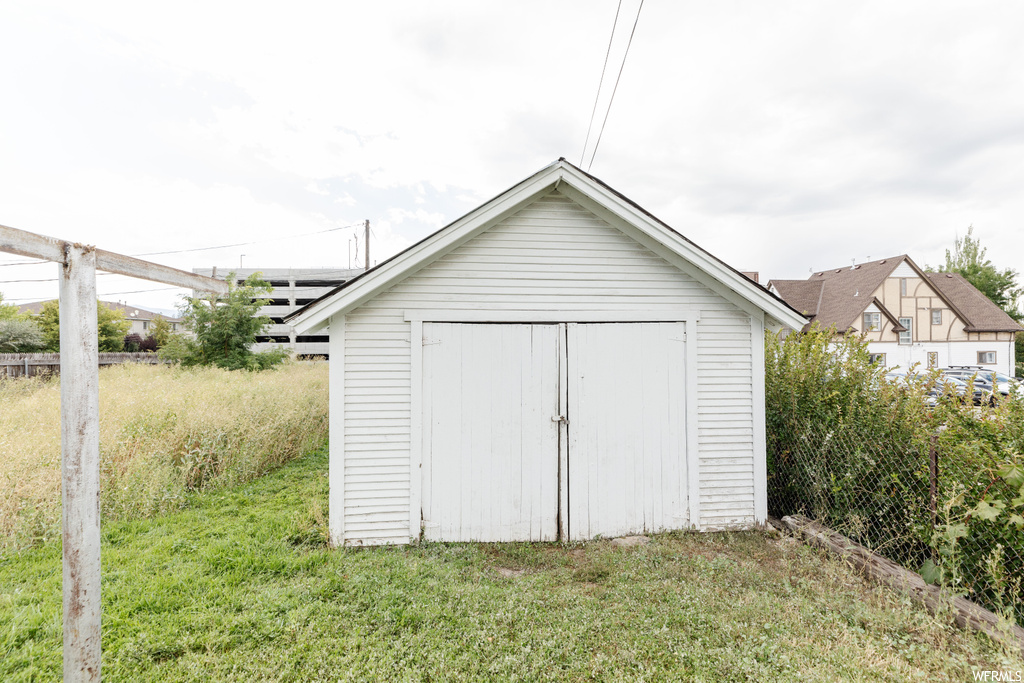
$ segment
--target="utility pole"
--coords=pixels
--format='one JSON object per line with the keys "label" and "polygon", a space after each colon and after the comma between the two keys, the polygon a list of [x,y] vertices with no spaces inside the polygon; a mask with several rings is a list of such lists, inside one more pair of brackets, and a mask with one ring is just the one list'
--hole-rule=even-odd
{"label": "utility pole", "polygon": [[364,223],[364,241],[365,263],[365,270],[370,270],[370,223],[367,218]]}

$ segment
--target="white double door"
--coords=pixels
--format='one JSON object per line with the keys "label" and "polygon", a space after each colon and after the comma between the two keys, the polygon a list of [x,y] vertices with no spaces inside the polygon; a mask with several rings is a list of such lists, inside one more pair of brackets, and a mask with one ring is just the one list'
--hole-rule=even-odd
{"label": "white double door", "polygon": [[423,323],[422,364],[422,515],[426,539],[450,541],[533,541],[604,537],[685,527],[687,523],[687,493],[685,414],[685,323],[479,324],[457,323]]}

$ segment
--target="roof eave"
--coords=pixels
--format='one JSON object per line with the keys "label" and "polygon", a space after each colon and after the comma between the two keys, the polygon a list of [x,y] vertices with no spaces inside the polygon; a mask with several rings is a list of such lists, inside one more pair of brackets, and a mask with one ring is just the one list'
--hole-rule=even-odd
{"label": "roof eave", "polygon": [[623,221],[638,227],[656,240],[766,314],[766,321],[799,330],[808,322],[806,318],[777,296],[702,249],[623,195],[565,160],[560,159],[411,247],[306,306],[287,318],[299,334],[323,327],[330,318],[355,308],[390,286],[397,277],[408,276],[506,216],[527,200],[564,182],[579,193],[591,197]]}

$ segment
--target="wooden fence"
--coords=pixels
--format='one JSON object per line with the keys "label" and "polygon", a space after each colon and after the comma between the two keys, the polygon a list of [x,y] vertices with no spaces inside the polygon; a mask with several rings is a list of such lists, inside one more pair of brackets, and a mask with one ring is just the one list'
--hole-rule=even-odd
{"label": "wooden fence", "polygon": [[[41,353],[23,354],[9,353],[0,355],[0,378],[30,377],[40,375],[47,375],[59,373],[61,353]],[[123,352],[119,353],[99,353],[99,367],[130,362],[149,364],[159,364],[164,362],[154,353],[143,352],[131,353]]]}

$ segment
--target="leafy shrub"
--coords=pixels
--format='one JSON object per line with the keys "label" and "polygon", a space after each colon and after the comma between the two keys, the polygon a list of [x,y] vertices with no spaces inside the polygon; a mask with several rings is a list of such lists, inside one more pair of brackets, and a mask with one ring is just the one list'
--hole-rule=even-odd
{"label": "leafy shrub", "polygon": [[147,352],[154,352],[158,350],[159,346],[158,342],[155,336],[152,334],[141,340],[140,350]]}
{"label": "leafy shrub", "polygon": [[126,352],[133,353],[140,352],[143,340],[141,336],[137,333],[132,333],[125,336],[123,342],[123,350]]}
{"label": "leafy shrub", "polygon": [[186,367],[212,365],[231,370],[265,370],[280,363],[289,357],[288,350],[278,349],[257,353],[251,350],[258,334],[270,324],[270,317],[261,314],[261,308],[269,302],[267,296],[272,290],[271,285],[261,279],[261,273],[253,273],[240,285],[236,285],[234,273],[229,273],[228,278],[230,289],[227,295],[204,298],[187,298],[183,316],[185,323],[195,334],[195,339],[179,338],[174,349],[165,354],[165,358],[176,360]]}
{"label": "leafy shrub", "polygon": [[44,346],[42,332],[35,322],[26,318],[8,317],[10,318],[0,318],[0,353],[23,353],[35,351]]}
{"label": "leafy shrub", "polygon": [[[925,399],[937,372],[921,374],[899,385],[883,380],[883,369],[870,363],[864,340],[817,327],[806,333],[766,339],[766,401],[769,513],[778,516],[802,512],[898,562],[977,599],[995,609],[1004,609],[1024,622],[1020,577],[1024,577],[1024,434],[1024,402],[1013,397],[992,409],[980,409],[953,396],[944,396],[932,407]],[[931,473],[933,448],[938,474]]]}

